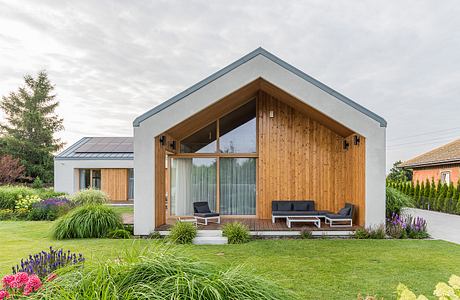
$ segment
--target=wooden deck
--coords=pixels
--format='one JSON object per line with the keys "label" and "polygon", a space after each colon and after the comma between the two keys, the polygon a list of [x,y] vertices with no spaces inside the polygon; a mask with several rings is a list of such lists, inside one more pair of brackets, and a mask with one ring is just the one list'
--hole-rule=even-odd
{"label": "wooden deck", "polygon": [[[276,223],[272,223],[271,219],[242,218],[241,218],[221,218],[221,224],[214,223],[210,223],[206,226],[202,225],[198,225],[198,230],[217,230],[222,229],[222,225],[226,223],[239,222],[247,225],[250,231],[299,231],[303,228],[313,231],[353,231],[360,227],[359,226],[345,227],[331,227],[321,222],[321,228],[317,228],[317,227],[310,223],[293,223],[292,228],[288,228],[284,219],[276,219]],[[168,231],[172,225],[175,221],[175,219],[169,219],[167,224],[162,225],[156,228],[157,231]]]}

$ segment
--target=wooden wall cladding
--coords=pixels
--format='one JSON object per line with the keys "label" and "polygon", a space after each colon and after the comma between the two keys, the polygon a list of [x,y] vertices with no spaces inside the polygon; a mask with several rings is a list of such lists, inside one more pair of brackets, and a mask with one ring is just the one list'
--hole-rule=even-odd
{"label": "wooden wall cladding", "polygon": [[109,198],[113,201],[128,201],[128,169],[114,169],[101,169],[101,190],[108,194]]}
{"label": "wooden wall cladding", "polygon": [[264,92],[259,92],[258,101],[258,150],[257,217],[263,219],[271,219],[271,201],[276,200],[314,200],[317,208],[332,211],[337,211],[347,202],[354,203],[357,207],[358,213],[354,221],[360,225],[364,224],[364,199],[364,164],[365,142],[362,137],[359,145],[353,145],[352,136],[347,138],[350,145],[348,150],[343,149],[343,137],[301,112],[296,110],[282,101]]}

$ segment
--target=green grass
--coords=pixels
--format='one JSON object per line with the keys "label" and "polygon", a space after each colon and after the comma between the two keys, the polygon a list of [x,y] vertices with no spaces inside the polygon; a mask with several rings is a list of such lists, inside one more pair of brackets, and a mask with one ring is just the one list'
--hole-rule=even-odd
{"label": "green grass", "polygon": [[111,206],[113,205],[109,206],[118,213],[122,214],[125,213],[133,213],[134,209],[133,211],[133,206]]}
{"label": "green grass", "polygon": [[[394,299],[397,283],[402,282],[415,292],[431,296],[437,281],[447,281],[451,274],[460,274],[460,246],[449,242],[426,240],[340,240],[314,239],[312,240],[261,240],[239,245],[207,246],[181,245],[176,247],[193,256],[205,261],[228,267],[242,264],[252,269],[255,274],[265,277],[298,294],[300,299],[356,299],[357,293],[378,295],[387,299]],[[144,247],[158,242],[154,240],[122,240],[94,239],[55,241],[50,239],[49,234],[53,222],[14,222],[0,222],[0,274],[8,273],[12,265],[28,255],[47,248],[51,245],[84,253],[88,263],[94,263],[99,260],[114,259],[125,250],[135,247]]]}

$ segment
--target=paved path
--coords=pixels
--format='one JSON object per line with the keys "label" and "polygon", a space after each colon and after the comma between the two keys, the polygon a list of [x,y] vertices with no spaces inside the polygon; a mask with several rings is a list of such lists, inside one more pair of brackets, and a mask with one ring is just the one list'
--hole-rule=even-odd
{"label": "paved path", "polygon": [[428,231],[432,238],[444,240],[455,243],[460,244],[460,216],[431,211],[424,210],[412,208],[407,208],[403,210],[413,216],[418,216],[422,217],[427,221],[427,225]]}
{"label": "paved path", "polygon": [[123,224],[127,224],[131,225],[134,224],[133,221],[134,218],[133,213],[124,213],[122,214]]}

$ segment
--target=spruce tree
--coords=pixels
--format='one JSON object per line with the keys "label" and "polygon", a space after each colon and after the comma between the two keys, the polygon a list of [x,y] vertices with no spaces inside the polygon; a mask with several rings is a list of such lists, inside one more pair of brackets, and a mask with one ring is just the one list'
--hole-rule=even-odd
{"label": "spruce tree", "polygon": [[0,130],[3,134],[4,147],[3,152],[19,159],[26,169],[26,176],[34,177],[39,177],[46,182],[52,182],[53,178],[53,153],[61,149],[64,146],[60,139],[53,137],[56,132],[63,130],[63,120],[55,114],[55,110],[59,103],[53,93],[54,87],[49,80],[46,72],[41,70],[35,78],[29,75],[24,76],[25,86],[19,88],[17,92],[12,92],[7,96],[2,97],[0,104],[0,108],[4,111],[6,123],[0,124]]}

